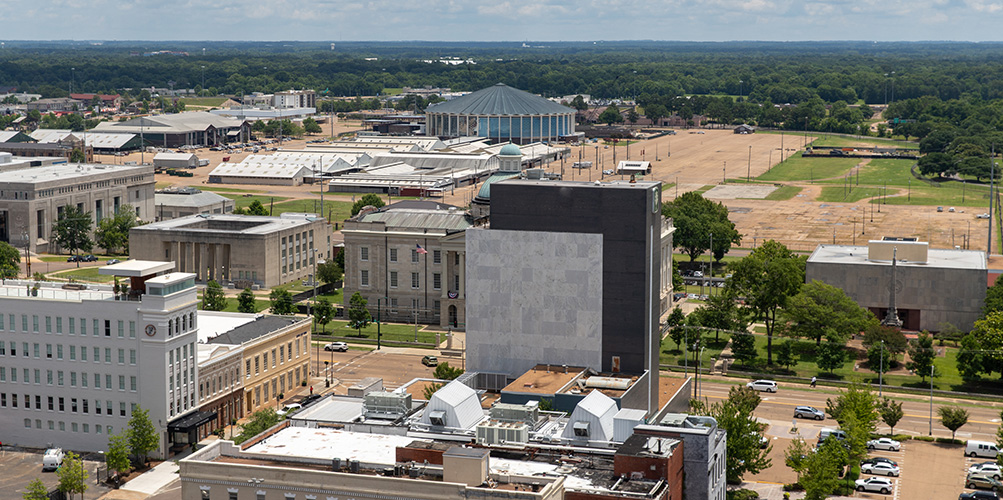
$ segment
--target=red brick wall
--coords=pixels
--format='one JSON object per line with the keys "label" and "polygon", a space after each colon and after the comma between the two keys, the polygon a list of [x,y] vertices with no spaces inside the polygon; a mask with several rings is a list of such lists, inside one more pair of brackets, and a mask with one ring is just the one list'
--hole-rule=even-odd
{"label": "red brick wall", "polygon": [[614,474],[630,477],[632,472],[641,472],[645,479],[654,480],[665,479],[669,486],[669,495],[666,500],[682,500],[684,443],[680,441],[671,456],[665,458],[643,457],[624,455],[615,455],[614,460]]}
{"label": "red brick wall", "polygon": [[427,460],[429,464],[443,465],[443,451],[439,450],[415,448],[397,447],[396,452],[396,461],[400,463],[412,461],[420,464]]}

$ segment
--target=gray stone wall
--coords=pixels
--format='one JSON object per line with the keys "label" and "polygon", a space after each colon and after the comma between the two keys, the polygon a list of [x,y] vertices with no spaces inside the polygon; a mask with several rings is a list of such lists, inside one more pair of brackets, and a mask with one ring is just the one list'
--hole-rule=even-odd
{"label": "gray stone wall", "polygon": [[602,269],[603,238],[601,234],[563,233],[471,229],[466,232],[467,352],[469,370],[489,372],[503,372],[515,377],[539,363],[564,364],[595,367],[602,366]]}

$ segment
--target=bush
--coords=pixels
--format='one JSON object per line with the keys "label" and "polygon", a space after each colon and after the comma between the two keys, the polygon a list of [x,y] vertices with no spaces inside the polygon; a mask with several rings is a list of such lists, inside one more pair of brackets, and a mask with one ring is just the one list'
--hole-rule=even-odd
{"label": "bush", "polygon": [[727,491],[726,496],[727,500],[758,500],[759,496],[757,492],[747,489],[739,489],[737,490],[733,490]]}
{"label": "bush", "polygon": [[912,439],[928,442],[933,442],[936,440],[931,436],[917,436]]}
{"label": "bush", "polygon": [[940,443],[948,444],[963,445],[966,443],[962,440],[958,439],[946,438],[939,437],[935,439],[935,442]]}
{"label": "bush", "polygon": [[784,484],[783,489],[785,491],[802,491],[805,489],[800,484],[799,482],[796,482],[792,483]]}

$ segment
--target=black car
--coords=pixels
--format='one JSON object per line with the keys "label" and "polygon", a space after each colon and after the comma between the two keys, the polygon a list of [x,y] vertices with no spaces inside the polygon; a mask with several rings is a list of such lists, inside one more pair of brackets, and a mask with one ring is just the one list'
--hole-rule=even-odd
{"label": "black car", "polygon": [[72,255],[67,258],[67,262],[82,262],[83,260],[81,256],[76,255]]}
{"label": "black car", "polygon": [[996,492],[992,491],[973,491],[969,492],[964,492],[959,495],[959,500],[998,500],[999,498]]}
{"label": "black car", "polygon": [[893,460],[887,458],[881,457],[872,457],[861,461],[860,465],[862,466],[868,464],[886,463],[893,466],[898,466],[897,462]]}
{"label": "black car", "polygon": [[91,254],[82,257],[81,260],[84,262],[95,262],[98,260],[97,257]]}

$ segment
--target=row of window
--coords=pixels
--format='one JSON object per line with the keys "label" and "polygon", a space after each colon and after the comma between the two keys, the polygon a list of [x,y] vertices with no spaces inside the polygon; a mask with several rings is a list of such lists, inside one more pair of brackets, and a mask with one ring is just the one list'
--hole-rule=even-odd
{"label": "row of window", "polygon": [[[115,416],[115,402],[111,400],[93,400],[93,408],[90,400],[85,398],[72,398],[10,393],[0,393],[0,408],[6,408],[43,411],[78,414]],[[129,416],[135,409],[138,404],[119,401],[117,405],[119,418]],[[127,405],[129,409],[129,415],[127,415]]]}
{"label": "row of window", "polygon": [[195,394],[193,388],[188,394],[183,394],[176,398],[175,397],[174,391],[170,391],[169,408],[169,416],[173,417],[176,414],[180,414],[195,406]]}
{"label": "row of window", "polygon": [[[294,357],[297,358],[302,354],[307,354],[306,350],[308,346],[305,338],[297,338],[293,341],[289,341],[286,345],[281,345],[277,348],[271,348],[271,368],[275,368],[279,365],[283,364],[287,361],[292,361]],[[267,372],[269,368],[269,353],[267,350],[260,355],[256,355],[253,359],[253,375],[257,375],[263,371]],[[249,378],[252,374],[252,359],[246,359],[245,376]]]}
{"label": "row of window", "polygon": [[313,250],[314,248],[314,237],[313,230],[309,230],[286,237],[281,237],[281,255],[282,273],[285,274],[312,265],[314,260]]}
{"label": "row of window", "polygon": [[[211,487],[203,485],[200,488],[202,500],[211,500]],[[238,500],[238,488],[227,488],[227,500]],[[266,493],[262,490],[257,490],[255,493],[255,500],[266,500]],[[297,500],[297,494],[295,493],[288,492],[284,494],[284,500]],[[307,494],[302,497],[306,500],[317,500],[317,495]],[[324,500],[338,500],[338,497],[326,496]]]}
{"label": "row of window", "polygon": [[[370,286],[370,271],[364,269],[360,271],[360,287],[366,287]],[[399,278],[398,271],[389,271],[389,288],[399,288]],[[419,272],[411,272],[411,289],[421,289],[421,278]],[[441,290],[442,286],[442,278],[441,273],[432,273],[432,286],[434,290]],[[457,274],[454,278],[454,289],[459,290],[459,277]]]}
{"label": "row of window", "polygon": [[[398,262],[398,248],[388,248],[389,255],[388,258],[389,262],[394,263]],[[369,247],[363,246],[360,249],[360,261],[369,261]],[[411,263],[418,263],[420,254],[417,247],[410,249],[411,255]],[[433,250],[432,252],[433,264],[441,264],[441,250]]]}
{"label": "row of window", "polygon": [[[44,333],[48,333],[76,335],[79,331],[79,335],[84,336],[88,335],[88,321],[84,318],[43,316],[20,314],[20,332],[25,333],[41,333],[44,325]],[[92,336],[99,336],[112,337],[113,330],[118,338],[124,338],[126,331],[126,322],[122,320],[116,320],[113,326],[112,320],[106,320],[92,319],[90,323]],[[3,321],[6,315],[0,314],[0,331],[17,332],[17,314],[6,314],[7,322]],[[128,328],[129,338],[136,338],[136,321],[128,321]]]}
{"label": "row of window", "polygon": [[[78,432],[91,433],[91,424],[85,423],[71,422],[70,429],[73,432]],[[55,422],[51,420],[47,420],[47,426],[48,430],[53,431],[57,430],[56,424],[58,423],[58,430],[66,432],[66,423],[62,421]],[[103,426],[99,424],[93,424],[94,434],[102,434],[103,430],[108,435],[113,435],[113,426]],[[28,429],[32,428],[32,418],[24,418],[24,427]],[[34,428],[38,429],[42,429],[42,419],[34,419]]]}
{"label": "row of window", "polygon": [[[290,370],[286,373],[282,373],[277,376],[265,381],[254,388],[253,405],[257,406],[270,401],[270,395],[275,397],[286,392],[288,383],[288,389],[291,390],[300,385],[302,380],[307,376],[307,367],[303,365],[301,374],[301,367],[297,367],[293,370]],[[252,411],[252,401],[248,400],[248,411]]]}
{"label": "row of window", "polygon": [[[67,345],[46,343],[44,355],[45,359],[65,360],[64,356],[68,354],[69,361],[75,361],[88,362],[88,346]],[[102,351],[104,355],[104,363],[109,364],[116,362],[120,365],[126,364],[126,349],[118,348],[114,351],[109,347],[101,347],[93,346],[89,349],[92,354],[90,359],[99,364],[102,360]],[[32,357],[38,359],[42,358],[41,343],[20,342],[20,348],[21,356],[25,358]],[[18,341],[0,341],[0,356],[18,357]],[[137,365],[137,350],[128,348],[128,365]],[[114,359],[113,352],[117,355]]]}
{"label": "row of window", "polygon": [[[70,371],[66,377],[67,373],[62,370],[45,369],[45,374],[44,384],[50,386],[64,386],[68,383],[70,387],[89,388],[111,390],[115,388],[113,383],[116,378],[113,374],[107,374],[80,372]],[[38,368],[22,368],[20,383],[27,384],[33,383],[39,385],[43,385],[42,370]],[[138,381],[136,376],[117,375],[117,388],[120,392],[127,390],[134,392],[138,390],[137,386]],[[18,369],[11,367],[0,366],[0,383],[7,383],[9,374],[9,382],[18,384]]]}
{"label": "row of window", "polygon": [[[398,298],[394,297],[389,297],[389,314],[397,314],[399,306]],[[412,313],[425,311],[427,313],[425,309],[420,308],[419,299],[415,298],[411,298],[411,309]],[[431,313],[437,317],[440,313],[441,304],[440,300],[434,300],[434,304]]]}

